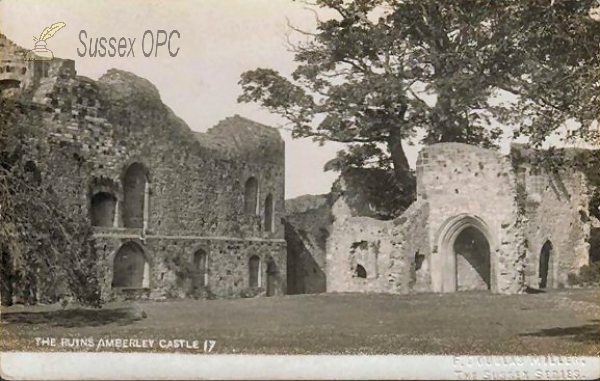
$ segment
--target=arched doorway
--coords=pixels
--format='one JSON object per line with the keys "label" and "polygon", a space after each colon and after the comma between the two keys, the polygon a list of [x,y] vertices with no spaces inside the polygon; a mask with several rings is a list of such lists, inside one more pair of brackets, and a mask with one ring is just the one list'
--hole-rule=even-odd
{"label": "arched doorway", "polygon": [[484,235],[480,230],[473,226],[467,226],[458,235],[454,242],[453,248],[456,259],[456,282],[458,291],[469,290],[489,290],[491,285],[490,278],[490,248],[489,243]]}
{"label": "arched doorway", "polygon": [[454,292],[458,290],[475,290],[479,289],[496,291],[494,271],[495,266],[494,255],[497,245],[496,241],[491,234],[487,224],[479,217],[467,214],[461,214],[446,220],[439,230],[437,238],[437,246],[434,248],[430,265],[432,280],[432,288],[434,292]]}
{"label": "arched doorway", "polygon": [[278,272],[277,267],[274,261],[270,258],[267,264],[267,287],[266,294],[267,296],[271,296],[275,295],[276,289],[277,276]]}
{"label": "arched doorway", "polygon": [[128,242],[121,246],[115,255],[113,262],[113,274],[112,287],[117,288],[145,288],[149,287],[149,265],[145,257],[143,250],[140,245],[134,242]]}
{"label": "arched doorway", "polygon": [[544,244],[541,250],[539,260],[539,288],[542,289],[549,287],[552,287],[552,266],[553,248],[552,244],[550,240],[547,240]]}

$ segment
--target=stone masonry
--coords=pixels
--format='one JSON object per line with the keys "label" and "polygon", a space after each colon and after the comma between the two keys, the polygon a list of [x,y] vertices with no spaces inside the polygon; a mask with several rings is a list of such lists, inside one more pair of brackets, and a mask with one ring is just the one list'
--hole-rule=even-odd
{"label": "stone masonry", "polygon": [[284,221],[285,235],[287,246],[287,261],[288,265],[287,284],[287,294],[302,294],[321,293],[326,291],[326,247],[331,231],[331,214],[330,197],[326,195],[318,196],[299,197],[293,200],[286,201],[286,216]]}
{"label": "stone masonry", "polygon": [[43,181],[52,185],[74,212],[87,214],[94,229],[95,244],[103,264],[102,293],[104,298],[159,298],[197,296],[231,297],[260,294],[275,295],[284,293],[286,288],[286,247],[281,219],[284,214],[284,143],[277,130],[238,116],[227,118],[204,133],[195,133],[163,103],[157,90],[150,82],[127,72],[111,69],[97,81],[76,75],[74,61],[61,59],[23,62],[24,50],[0,34],[0,95],[18,100],[28,123],[36,126],[37,137],[30,145],[28,155],[41,174]]}
{"label": "stone masonry", "polygon": [[[400,215],[384,208],[388,199],[398,197],[383,170],[361,170],[344,173],[329,194],[284,201],[285,145],[277,130],[237,116],[225,119],[204,133],[194,132],[163,103],[156,88],[149,81],[113,68],[96,81],[77,75],[73,60],[23,61],[25,51],[0,34],[0,96],[18,101],[24,123],[35,127],[35,138],[29,142],[27,156],[43,181],[61,195],[68,210],[85,216],[93,227],[95,245],[100,257],[103,298],[225,297],[333,292],[376,292],[397,293],[484,290],[507,294],[522,293],[528,288],[553,288],[567,286],[567,276],[599,256],[600,214],[592,212],[600,181],[582,170],[548,170],[531,159],[537,153],[514,144],[508,157],[496,151],[457,143],[442,143],[422,148],[416,165],[417,199]],[[392,191],[376,191],[375,182]]]}
{"label": "stone masonry", "polygon": [[[341,177],[341,193],[330,203],[331,223],[320,227],[331,231],[326,244],[326,292],[379,292],[394,293],[429,292],[451,292],[469,290],[489,290],[496,293],[512,294],[524,292],[527,288],[540,289],[567,286],[567,276],[588,263],[594,248],[590,246],[590,231],[598,228],[598,222],[589,212],[592,184],[582,171],[565,170],[549,171],[529,160],[512,160],[516,155],[528,157],[523,147],[514,145],[510,156],[503,156],[497,151],[456,143],[442,143],[422,148],[417,161],[417,200],[399,217],[389,220],[375,219],[367,209],[354,207],[345,194],[361,193]],[[294,245],[288,245],[288,258],[294,257]]]}

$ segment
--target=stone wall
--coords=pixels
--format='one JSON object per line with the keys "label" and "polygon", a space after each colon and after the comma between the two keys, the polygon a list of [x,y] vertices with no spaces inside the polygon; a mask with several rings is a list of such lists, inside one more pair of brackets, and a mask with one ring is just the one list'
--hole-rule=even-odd
{"label": "stone wall", "polygon": [[[96,235],[96,243],[101,258],[108,263],[112,263],[115,254],[122,245],[131,241],[139,243],[146,253],[150,271],[148,289],[127,289],[111,290],[112,268],[108,267],[103,287],[105,299],[125,297],[158,299],[196,297],[212,297],[219,298],[242,297],[255,294],[266,294],[269,278],[273,278],[272,293],[282,295],[285,291],[286,258],[280,254],[285,251],[285,243],[255,239],[200,239],[196,237],[170,237],[148,236],[144,242],[134,235],[107,234]],[[194,254],[199,251],[205,252],[208,258],[207,262],[206,287],[195,289],[195,277],[203,276],[194,267]],[[256,255],[261,260],[259,288],[252,291],[249,282],[249,258]],[[276,274],[267,273],[267,265],[271,260],[275,264]]]}
{"label": "stone wall", "polygon": [[0,56],[0,92],[7,94],[18,93],[24,76],[28,74],[29,68],[27,62],[23,60],[26,50],[18,46],[8,39],[0,32],[0,52],[3,52]]}
{"label": "stone wall", "polygon": [[[366,217],[357,217],[342,195],[332,208],[334,219],[332,234],[328,243],[327,263],[328,291],[352,291],[406,293],[411,292],[448,292],[481,288],[503,293],[517,293],[523,290],[523,271],[525,252],[525,240],[517,202],[516,184],[510,161],[496,152],[466,145],[446,143],[427,147],[422,150],[417,161],[417,201],[399,217],[391,221],[382,221]],[[367,277],[362,279],[356,269],[359,264],[366,270]],[[460,247],[460,242],[466,242],[467,246]]]}
{"label": "stone wall", "polygon": [[444,143],[426,147],[420,152],[417,164],[417,197],[429,202],[429,235],[432,246],[431,270],[433,291],[448,292],[457,290],[456,267],[460,258],[454,255],[454,243],[464,228],[471,226],[484,234],[489,246],[489,260],[491,268],[489,272],[488,286],[493,292],[508,293],[521,292],[525,251],[525,240],[523,236],[521,220],[517,203],[516,183],[510,160],[498,152],[458,143]]}
{"label": "stone wall", "polygon": [[[577,273],[580,267],[589,263],[592,217],[590,211],[591,186],[589,176],[580,170],[543,170],[540,165],[525,161],[516,166],[512,156],[505,157],[496,151],[455,143],[446,143],[425,147],[420,153],[417,163],[417,201],[391,224],[355,215],[357,209],[340,200],[333,207],[335,219],[328,257],[328,281],[336,290],[394,292],[398,293],[431,291],[440,292],[486,289],[500,293],[517,293],[525,291],[526,286],[533,288],[553,288],[566,286],[569,273]],[[371,279],[357,285],[348,269],[354,266],[357,245],[367,249],[374,245],[388,249],[378,252],[376,265],[369,249],[362,254],[371,269],[385,268],[389,276],[389,285]]]}
{"label": "stone wall", "polygon": [[304,200],[300,198],[286,201],[285,236],[287,247],[287,264],[288,268],[287,279],[287,294],[300,294],[321,293],[326,291],[326,244],[331,232],[332,217],[329,196],[312,196],[318,200]]}
{"label": "stone wall", "polygon": [[[558,170],[548,171],[526,160],[516,165],[512,154],[504,157],[497,151],[456,143],[443,143],[422,148],[417,161],[417,200],[399,217],[386,221],[374,218],[383,216],[384,205],[374,205],[351,177],[342,175],[332,191],[335,201],[331,207],[332,224],[327,246],[327,292],[381,292],[398,293],[421,292],[450,292],[468,290],[485,290],[508,294],[525,292],[527,288],[559,288],[567,285],[567,277],[589,263],[593,249],[593,229],[600,225],[593,215],[592,196],[598,181],[589,177],[595,173],[565,166]],[[594,152],[567,153],[587,157]],[[305,246],[306,256],[316,251],[309,246]],[[301,221],[290,219],[291,230]]]}
{"label": "stone wall", "polygon": [[[122,295],[111,290],[112,260],[119,247],[129,241],[139,243],[150,266],[148,284],[141,290],[127,292],[151,297],[184,296],[189,286],[174,273],[185,273],[196,247],[204,247],[208,256],[208,288],[217,297],[239,296],[248,286],[248,259],[254,254],[261,259],[262,282],[254,293],[265,292],[268,278],[275,293],[283,293],[286,288],[286,255],[283,224],[284,206],[285,146],[277,130],[237,116],[225,119],[205,133],[195,133],[163,103],[157,90],[151,83],[130,73],[112,69],[97,81],[76,75],[74,61],[56,59],[48,62],[33,61],[13,80],[18,81],[18,88],[0,89],[2,96],[9,96],[22,103],[28,122],[37,129],[37,139],[31,142],[27,154],[40,170],[45,182],[53,185],[58,193],[62,194],[70,212],[91,215],[92,197],[116,201],[101,203],[96,207],[113,209],[99,211],[103,216],[103,226],[94,228],[99,247],[105,262],[104,296],[108,298]],[[18,48],[0,35],[0,45],[13,54]],[[139,222],[133,223],[124,217],[134,208]],[[130,179],[128,168],[137,167],[138,179]],[[271,257],[273,264],[270,269],[271,279],[265,274]],[[248,193],[248,185],[252,177],[256,187]],[[136,185],[124,186],[128,182]]]}
{"label": "stone wall", "polygon": [[[412,292],[422,292],[431,291],[430,262],[431,260],[427,226],[428,204],[417,200],[402,216],[390,221],[383,221],[368,217],[354,217],[348,215],[350,209],[342,197],[333,207],[334,220],[331,237],[328,242],[327,263],[327,283],[329,292],[380,292],[406,294]],[[367,277],[363,278],[358,270],[359,264],[365,271]]]}
{"label": "stone wall", "polygon": [[396,292],[395,281],[393,276],[394,272],[402,272],[402,264],[394,255],[395,251],[390,239],[392,226],[391,221],[381,221],[366,217],[351,217],[337,220],[333,223],[333,232],[327,244],[327,292]]}
{"label": "stone wall", "polygon": [[[334,222],[332,235],[328,244],[328,291],[369,291],[401,293],[434,291],[441,292],[485,288],[496,292],[513,293],[522,291],[523,264],[525,253],[525,243],[516,199],[515,180],[510,161],[496,152],[460,144],[440,144],[422,149],[417,162],[417,201],[399,217],[392,221],[381,221],[365,217],[356,217],[342,196],[333,207]],[[455,254],[458,248],[456,241],[475,241],[476,237],[466,236],[464,232],[481,235],[480,245],[487,246],[487,251]],[[357,277],[356,267],[358,263],[366,269],[367,279]],[[473,255],[488,256],[478,258]]]}
{"label": "stone wall", "polygon": [[[526,160],[521,160],[515,163],[518,183],[522,190],[522,195],[526,218],[525,230],[528,246],[525,275],[527,286],[538,289],[542,285],[549,288],[563,287],[567,285],[568,273],[577,273],[580,267],[589,263],[590,255],[590,238],[591,218],[589,214],[589,205],[590,195],[587,179],[583,172],[574,170],[550,170],[540,164]],[[539,261],[543,253],[547,253],[549,261],[545,265]],[[513,147],[513,151],[520,148]]]}
{"label": "stone wall", "polygon": [[393,272],[395,285],[397,290],[403,293],[410,292],[428,292],[432,291],[431,278],[432,259],[431,252],[431,244],[429,240],[429,230],[428,226],[429,216],[429,204],[425,201],[421,200],[417,200],[399,217],[392,222],[395,226],[392,231],[392,243],[396,250],[397,255],[402,254],[397,260],[401,266],[396,265],[393,269],[400,269]]}

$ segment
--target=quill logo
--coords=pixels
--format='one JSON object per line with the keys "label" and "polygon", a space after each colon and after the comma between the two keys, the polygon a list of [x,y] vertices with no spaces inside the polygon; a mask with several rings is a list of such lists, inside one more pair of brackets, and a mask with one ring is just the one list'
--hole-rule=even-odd
{"label": "quill logo", "polygon": [[41,34],[39,38],[34,36],[35,45],[33,50],[26,53],[24,59],[26,61],[32,61],[36,60],[41,61],[46,61],[53,60],[54,58],[53,52],[46,47],[46,41],[53,36],[59,30],[67,25],[63,22],[58,22],[49,27],[45,28]]}

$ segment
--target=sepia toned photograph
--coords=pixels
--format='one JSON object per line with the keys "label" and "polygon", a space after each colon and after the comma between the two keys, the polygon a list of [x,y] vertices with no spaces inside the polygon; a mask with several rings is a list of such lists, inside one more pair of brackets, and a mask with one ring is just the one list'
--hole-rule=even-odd
{"label": "sepia toned photograph", "polygon": [[4,379],[147,379],[160,374],[161,379],[390,379],[583,380],[600,376],[600,0],[194,0],[162,1],[0,0],[0,376]]}

